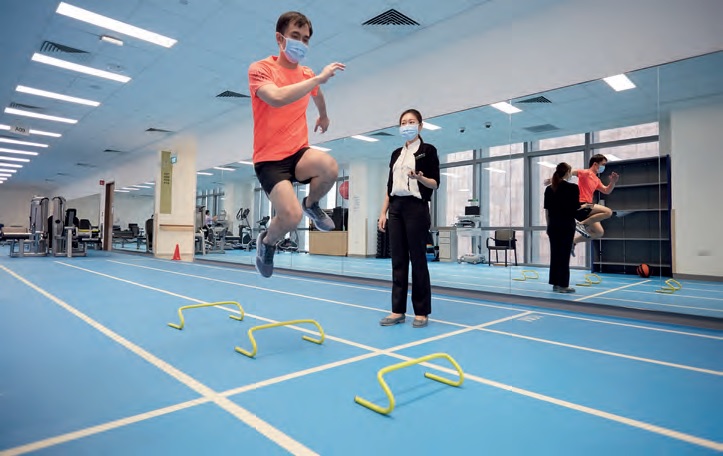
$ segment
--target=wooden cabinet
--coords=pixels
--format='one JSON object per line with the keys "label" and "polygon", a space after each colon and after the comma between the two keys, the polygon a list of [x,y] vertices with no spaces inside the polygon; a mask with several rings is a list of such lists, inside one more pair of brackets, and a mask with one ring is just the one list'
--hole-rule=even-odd
{"label": "wooden cabinet", "polygon": [[346,256],[348,251],[348,231],[333,231],[329,232],[313,231],[309,231],[309,254],[316,254],[338,256]]}

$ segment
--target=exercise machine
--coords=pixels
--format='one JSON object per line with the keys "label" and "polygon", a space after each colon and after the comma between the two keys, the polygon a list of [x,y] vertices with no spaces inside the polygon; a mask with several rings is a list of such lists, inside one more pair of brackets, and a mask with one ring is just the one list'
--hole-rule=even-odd
{"label": "exercise machine", "polygon": [[4,228],[2,232],[2,239],[10,241],[10,257],[47,256],[49,247],[48,243],[49,229],[47,222],[48,220],[48,212],[49,198],[38,196],[32,199],[30,206],[29,227],[28,231],[14,233],[12,229]]}

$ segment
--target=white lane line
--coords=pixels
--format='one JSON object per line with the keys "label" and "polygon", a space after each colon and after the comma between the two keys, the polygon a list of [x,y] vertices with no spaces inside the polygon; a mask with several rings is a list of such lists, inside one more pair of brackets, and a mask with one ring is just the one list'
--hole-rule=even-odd
{"label": "white lane line", "polygon": [[586,296],[584,296],[574,300],[575,302],[579,302],[584,300],[593,298],[617,291],[644,284],[650,282],[649,280],[642,281],[618,287],[601,292]]}
{"label": "white lane line", "polygon": [[[596,318],[574,316],[542,311],[535,311],[534,313],[543,315],[569,319],[573,319],[593,322],[608,325],[629,327],[639,329],[662,332],[689,336],[714,339],[715,340],[723,340],[723,337],[719,336],[668,329],[610,321],[595,319]],[[491,305],[463,300],[449,298],[435,297],[433,299],[465,304],[473,306],[488,307]],[[493,306],[491,307],[497,307],[520,311],[525,309],[509,307]],[[612,298],[603,298],[607,300]]]}
{"label": "white lane line", "polygon": [[[549,312],[535,311],[535,313],[554,317],[580,320],[593,322],[608,325],[621,326],[645,330],[669,333],[718,340],[723,340],[723,337],[705,334],[639,325],[602,320],[585,317],[580,317]],[[475,302],[468,300],[433,296],[434,300],[453,302],[477,307],[494,308],[515,311],[524,311],[525,309],[520,307],[490,304],[482,302]],[[389,290],[384,288],[375,288],[345,284],[339,283],[332,280],[328,281],[311,279],[300,278],[292,276],[283,276],[292,280],[305,281],[315,283],[322,284],[367,290],[371,291],[388,293]],[[188,263],[180,263],[190,267],[194,267],[214,269],[229,271],[236,271],[225,267],[220,267]],[[112,260],[103,260],[127,266],[138,267],[138,265]],[[153,261],[167,263],[169,262],[166,260],[147,259],[144,261]],[[154,268],[154,270],[173,273],[175,271],[170,271],[162,269]],[[201,278],[206,276],[193,276]],[[257,276],[257,273],[249,273]],[[488,299],[483,299],[480,301],[485,301]],[[606,299],[615,299],[613,298],[603,298]],[[368,308],[372,310],[375,308]]]}
{"label": "white lane line", "polygon": [[208,396],[194,400],[185,402],[124,418],[79,430],[11,448],[0,452],[0,456],[18,455],[46,448],[86,437],[150,419],[206,403],[212,401]]}
{"label": "white lane line", "polygon": [[723,312],[723,309],[708,308],[691,306],[687,305],[683,305],[667,304],[649,301],[644,301],[628,299],[618,298],[604,297],[600,299],[619,301],[627,302],[632,303],[639,303],[643,304],[660,306],[665,307],[673,307],[689,309],[702,310],[716,312]]}
{"label": "white lane line", "polygon": [[[480,383],[553,404],[640,429],[696,445],[723,452],[723,443],[721,443],[648,423],[574,403],[502,383],[480,377],[465,372],[465,378]],[[456,370],[430,363],[422,363],[422,365],[453,375],[458,375]],[[390,354],[390,356],[406,361],[414,358],[397,354]]]}
{"label": "white lane line", "polygon": [[707,369],[663,361],[603,350],[545,339],[522,335],[520,334],[490,329],[480,329],[483,331],[523,339],[559,346],[611,356],[617,357],[675,368],[689,370],[714,375],[723,376],[723,372]]}
{"label": "white lane line", "polygon": [[[655,364],[663,365],[670,367],[696,371],[710,374],[711,373],[718,374],[717,371],[658,360],[630,355],[614,352],[605,351],[588,347],[574,345],[526,336],[520,335],[515,336],[538,342],[553,344],[586,351],[592,352]],[[172,274],[179,274],[205,280],[209,279],[203,276],[199,276],[171,271],[166,271],[158,268],[142,267],[145,268]],[[457,333],[467,332],[473,326],[441,321],[444,323],[455,325],[466,329],[458,330]],[[325,302],[347,305],[348,303],[318,298]],[[275,293],[288,293],[276,290],[267,289],[264,291],[269,291]],[[302,328],[296,328],[302,331],[312,333],[313,331]],[[239,312],[231,308],[224,308],[224,310],[232,312]],[[242,285],[234,282],[222,281],[229,284]],[[274,321],[267,319],[260,317],[253,317],[272,322]],[[309,298],[313,298],[304,295],[295,294],[293,295]],[[366,306],[361,306],[354,304],[350,305],[368,309]],[[515,333],[499,333],[511,336]],[[342,339],[336,339],[344,343],[349,342]],[[500,321],[510,320],[515,318],[505,318]],[[529,310],[526,314],[533,313]],[[379,309],[370,308],[374,311]],[[371,348],[364,347],[366,350]],[[253,286],[248,287],[259,288]],[[135,265],[128,265],[135,267]],[[88,271],[95,273],[95,271]]]}
{"label": "white lane line", "polygon": [[275,443],[293,454],[300,455],[316,455],[316,453],[272,426],[253,414],[227,399],[197,380],[116,333],[67,303],[2,265],[0,265],[1,269],[83,321],[101,333],[193,390],[202,396],[208,398],[219,406],[262,434]]}
{"label": "white lane line", "polygon": [[[723,450],[723,444],[706,439],[618,415],[544,395],[466,373],[465,377],[476,382],[502,389],[518,394],[555,404],[564,407],[610,420],[686,442],[718,450]],[[499,320],[468,328],[470,330],[481,328],[504,321],[521,317],[535,312],[525,312],[522,314],[503,318]],[[456,371],[429,363],[423,363],[428,366],[447,373],[456,374]],[[87,272],[101,275],[128,283],[134,283],[127,280],[89,270],[78,268]],[[404,360],[414,359],[400,354],[387,352],[389,356]],[[454,333],[467,332],[463,330],[459,330],[454,332],[431,337],[439,339],[447,337]],[[418,344],[418,341],[394,347],[399,350]],[[144,285],[138,284],[144,288],[153,288]],[[191,298],[186,299],[197,301]],[[167,292],[159,289],[158,291]]]}

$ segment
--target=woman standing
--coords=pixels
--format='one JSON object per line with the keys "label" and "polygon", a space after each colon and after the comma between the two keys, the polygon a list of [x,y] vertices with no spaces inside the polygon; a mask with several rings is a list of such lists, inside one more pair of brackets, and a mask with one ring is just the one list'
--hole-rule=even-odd
{"label": "woman standing", "polygon": [[576,223],[575,216],[576,212],[580,207],[578,186],[567,181],[572,174],[572,167],[565,162],[558,164],[549,186],[545,188],[544,199],[544,206],[547,222],[547,232],[550,244],[550,261],[549,284],[553,285],[553,291],[560,293],[574,293],[576,289],[569,287],[570,271],[569,265],[570,259],[570,251],[572,247]]}
{"label": "woman standing", "polygon": [[422,129],[422,115],[415,109],[407,109],[400,117],[400,134],[405,141],[404,146],[395,150],[392,154],[390,162],[386,193],[378,223],[378,229],[383,232],[388,226],[392,265],[392,313],[380,321],[381,326],[390,326],[404,322],[407,303],[409,268],[410,259],[412,266],[412,302],[416,316],[412,326],[419,329],[428,325],[428,316],[431,312],[431,287],[426,255],[426,246],[430,224],[429,204],[434,189],[438,187],[440,172],[437,151],[433,145],[423,142],[420,133]]}

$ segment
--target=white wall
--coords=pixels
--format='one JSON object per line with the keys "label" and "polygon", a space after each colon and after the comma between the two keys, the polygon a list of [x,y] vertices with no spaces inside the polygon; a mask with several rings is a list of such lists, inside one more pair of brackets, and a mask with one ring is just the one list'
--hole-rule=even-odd
{"label": "white wall", "polygon": [[7,189],[0,188],[0,222],[6,226],[19,226],[28,228],[30,211],[30,202],[33,197],[37,195],[48,196],[48,194],[33,188],[17,188]]}
{"label": "white wall", "polygon": [[674,244],[674,274],[723,277],[723,245],[720,239],[720,227],[723,222],[723,214],[720,210],[721,188],[721,171],[723,167],[723,146],[721,146],[721,131],[723,131],[723,103],[673,111],[670,115],[671,172]]}
{"label": "white wall", "polygon": [[370,256],[376,254],[376,245],[377,219],[379,215],[384,197],[388,173],[388,160],[380,160],[376,161],[353,161],[349,167],[349,198],[348,203],[349,213],[348,254],[352,256]]}

